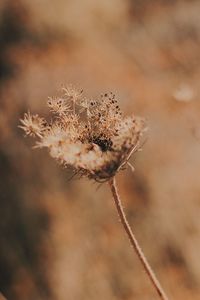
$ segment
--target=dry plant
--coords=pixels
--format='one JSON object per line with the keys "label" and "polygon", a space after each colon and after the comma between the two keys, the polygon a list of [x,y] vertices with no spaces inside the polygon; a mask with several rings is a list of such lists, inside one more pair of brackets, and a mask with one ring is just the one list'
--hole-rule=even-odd
{"label": "dry plant", "polygon": [[84,176],[101,183],[108,181],[113,197],[120,219],[132,245],[146,272],[161,299],[166,300],[168,299],[159,282],[151,268],[136,239],[130,227],[125,215],[117,189],[115,178],[116,174],[127,165],[130,165],[128,161],[132,154],[137,151],[142,135],[145,130],[145,123],[143,119],[135,116],[127,117],[123,116],[115,96],[112,92],[101,95],[101,99],[97,100],[91,100],[85,97],[82,90],[79,90],[70,85],[62,90],[62,97],[52,98],[48,98],[48,106],[53,115],[51,120],[47,120],[37,115],[33,115],[28,112],[21,121],[22,125],[20,127],[25,131],[26,135],[32,136],[38,138],[35,147],[40,148],[47,147],[51,156],[56,159],[59,163],[65,167],[71,168],[75,175],[80,177]]}

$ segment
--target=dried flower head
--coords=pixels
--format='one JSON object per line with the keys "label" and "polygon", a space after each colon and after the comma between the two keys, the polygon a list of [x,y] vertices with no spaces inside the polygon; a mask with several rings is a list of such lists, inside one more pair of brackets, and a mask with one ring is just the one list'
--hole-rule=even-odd
{"label": "dried flower head", "polygon": [[64,166],[73,168],[75,174],[83,175],[101,182],[109,179],[115,175],[128,161],[131,155],[136,149],[139,143],[141,136],[145,129],[143,119],[134,116],[128,117],[123,116],[115,96],[112,92],[104,94],[99,100],[90,100],[84,97],[82,91],[77,91],[70,86],[64,89],[64,94],[62,98],[49,98],[48,105],[53,113],[53,118],[49,123],[37,115],[32,115],[28,112],[21,121],[22,125],[21,128],[25,131],[26,135],[36,136],[40,139],[36,143],[36,147],[47,147],[51,156]]}

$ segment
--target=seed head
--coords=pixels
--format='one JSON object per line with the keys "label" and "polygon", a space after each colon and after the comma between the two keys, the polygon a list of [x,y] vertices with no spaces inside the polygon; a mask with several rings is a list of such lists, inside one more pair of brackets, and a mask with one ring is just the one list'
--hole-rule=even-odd
{"label": "seed head", "polygon": [[84,97],[82,91],[78,91],[71,87],[64,88],[64,94],[62,98],[49,98],[48,105],[53,115],[50,123],[36,115],[31,115],[28,111],[21,120],[22,125],[21,128],[25,131],[26,135],[37,137],[36,147],[42,148],[44,147],[48,148],[50,155],[58,161],[63,166],[72,168],[76,174],[90,178],[100,182],[108,180],[116,174],[128,161],[132,153],[136,151],[145,128],[144,120],[135,116],[124,117],[122,114],[115,96],[112,92],[104,94],[99,100],[90,100]]}

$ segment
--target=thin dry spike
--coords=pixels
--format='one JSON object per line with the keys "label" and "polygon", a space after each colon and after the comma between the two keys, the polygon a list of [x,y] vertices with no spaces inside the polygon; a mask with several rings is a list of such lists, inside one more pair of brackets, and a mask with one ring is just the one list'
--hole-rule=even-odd
{"label": "thin dry spike", "polygon": [[127,164],[130,168],[133,173],[134,173],[135,169],[131,163],[129,162],[127,162]]}
{"label": "thin dry spike", "polygon": [[154,273],[145,256],[137,240],[132,231],[128,222],[121,203],[120,197],[117,190],[115,178],[114,176],[109,182],[113,197],[119,216],[122,224],[128,236],[132,246],[143,266],[150,280],[157,292],[161,300],[169,300],[161,286],[160,282],[159,282]]}

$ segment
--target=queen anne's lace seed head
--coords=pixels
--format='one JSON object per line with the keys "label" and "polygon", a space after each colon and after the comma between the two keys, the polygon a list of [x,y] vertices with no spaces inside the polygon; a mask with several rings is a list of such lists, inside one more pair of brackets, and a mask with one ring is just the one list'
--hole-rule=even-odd
{"label": "queen anne's lace seed head", "polygon": [[130,156],[135,150],[139,143],[141,135],[144,131],[144,123],[143,119],[134,116],[130,117],[123,117],[115,96],[112,92],[102,95],[100,100],[90,100],[84,97],[82,91],[78,91],[70,86],[64,89],[65,95],[61,98],[49,98],[48,103],[51,112],[53,112],[53,119],[49,123],[37,115],[32,115],[28,112],[21,121],[22,125],[21,128],[25,131],[26,135],[34,136],[39,138],[36,143],[36,147],[47,147],[51,156],[64,166],[73,168],[75,173],[92,178],[98,181],[105,181],[114,176],[127,162]]}

